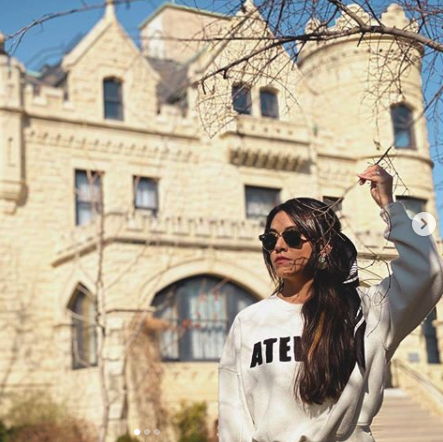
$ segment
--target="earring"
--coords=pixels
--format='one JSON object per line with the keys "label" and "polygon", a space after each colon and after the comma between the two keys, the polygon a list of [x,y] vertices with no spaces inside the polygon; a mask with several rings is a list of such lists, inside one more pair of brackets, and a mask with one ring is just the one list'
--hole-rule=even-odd
{"label": "earring", "polygon": [[319,262],[318,267],[320,269],[324,269],[327,267],[326,260],[326,259],[323,255],[319,257],[318,264]]}

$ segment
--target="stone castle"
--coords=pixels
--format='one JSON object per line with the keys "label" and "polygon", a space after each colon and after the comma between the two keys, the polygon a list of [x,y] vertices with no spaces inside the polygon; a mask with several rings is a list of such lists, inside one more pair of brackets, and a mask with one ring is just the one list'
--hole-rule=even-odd
{"label": "stone castle", "polygon": [[[432,171],[421,87],[421,47],[411,47],[410,65],[401,70],[400,43],[389,38],[349,37],[329,42],[310,42],[300,48],[296,63],[283,48],[269,50],[267,58],[238,64],[223,75],[214,73],[260,47],[251,35],[271,35],[262,17],[249,0],[234,17],[170,4],[164,4],[140,26],[141,47],[136,45],[117,21],[113,2],[108,0],[103,19],[57,64],[34,74],[6,52],[3,38],[0,43],[0,214],[3,233],[0,240],[1,407],[8,407],[17,391],[43,389],[68,404],[72,412],[97,424],[101,421],[102,399],[99,366],[103,357],[109,403],[109,441],[132,428],[160,428],[153,412],[142,418],[137,405],[137,388],[128,381],[128,348],[134,338],[126,332],[134,315],[154,316],[174,325],[161,333],[161,395],[166,408],[174,408],[182,398],[207,402],[211,427],[217,417],[217,364],[229,326],[239,310],[269,295],[274,288],[265,268],[259,238],[266,215],[276,204],[297,196],[309,196],[333,203],[345,232],[358,248],[361,284],[370,286],[388,275],[386,263],[397,257],[395,246],[383,239],[384,223],[366,185],[358,187],[356,174],[381,157],[390,145],[389,162],[381,163],[396,178],[395,199],[402,201],[411,216],[424,210],[436,216]],[[440,354],[443,348],[442,304],[402,343],[394,358],[435,382],[441,382]],[[395,3],[380,17],[384,23],[398,27],[413,26]],[[407,386],[412,382],[400,368],[393,376],[393,382]],[[345,29],[352,24],[342,15],[333,29]],[[146,397],[140,408],[154,407],[154,399]],[[97,331],[97,321],[106,328],[106,340]],[[311,20],[306,29],[317,29],[322,25]]]}

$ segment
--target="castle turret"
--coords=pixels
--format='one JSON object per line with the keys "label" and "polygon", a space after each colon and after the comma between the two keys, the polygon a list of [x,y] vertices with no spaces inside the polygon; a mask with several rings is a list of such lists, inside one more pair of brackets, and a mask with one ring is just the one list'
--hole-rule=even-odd
{"label": "castle turret", "polygon": [[23,73],[23,68],[17,60],[10,58],[5,49],[5,37],[0,33],[0,208],[4,211],[13,212],[23,195],[23,173],[22,160],[23,156],[22,152],[23,148],[23,110],[22,89],[21,85]]}
{"label": "castle turret", "polygon": [[[312,111],[318,135],[319,162],[326,162],[334,152],[355,163],[354,172],[361,172],[381,156],[391,146],[390,155],[395,158],[395,170],[389,168],[386,163],[381,163],[393,175],[397,174],[401,179],[395,181],[395,198],[409,198],[407,203],[436,215],[434,194],[432,176],[433,163],[430,158],[423,101],[421,74],[422,46],[412,40],[397,36],[358,33],[342,37],[308,42],[300,51],[298,66],[312,95]],[[364,216],[371,203],[369,195],[362,195],[358,188],[354,188],[347,195],[348,212],[362,220],[359,224],[359,228],[369,227],[371,220]],[[379,19],[388,27],[417,32],[416,23],[408,20],[401,6],[392,3]],[[342,33],[357,26],[355,21],[346,15],[341,15],[333,27],[322,29],[322,24],[313,19],[308,23],[307,32]],[[351,11],[367,24],[378,25],[378,21],[371,17],[358,5],[350,5]],[[345,184],[338,192],[344,191]]]}
{"label": "castle turret", "polygon": [[[382,149],[390,146],[394,141],[393,125],[391,123],[391,106],[402,102],[411,109],[414,116],[419,116],[423,108],[423,99],[421,89],[421,64],[422,48],[403,39],[390,36],[358,33],[352,36],[307,43],[300,53],[298,66],[315,95],[313,109],[319,131],[333,129],[338,136],[337,143],[347,143],[358,151],[352,154],[378,154],[377,145],[381,142]],[[410,22],[400,6],[393,3],[381,17],[381,22],[387,26],[402,29],[415,30],[415,24]],[[428,155],[428,146],[426,138],[424,118],[414,126],[416,147],[418,151]],[[334,33],[355,27],[356,23],[348,16],[342,15],[336,21],[335,25],[323,31]],[[357,5],[350,5],[350,9],[368,24],[379,24]],[[307,32],[321,29],[321,24],[315,20],[311,20],[307,27]]]}

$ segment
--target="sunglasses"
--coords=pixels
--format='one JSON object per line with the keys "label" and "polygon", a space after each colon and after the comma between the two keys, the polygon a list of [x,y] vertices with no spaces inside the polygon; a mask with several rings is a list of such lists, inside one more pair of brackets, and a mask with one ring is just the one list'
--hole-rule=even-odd
{"label": "sunglasses", "polygon": [[270,252],[274,249],[279,237],[282,236],[285,242],[288,246],[293,248],[299,246],[303,242],[309,241],[301,238],[301,233],[294,228],[291,228],[286,230],[281,234],[271,231],[257,236],[262,243],[264,249]]}

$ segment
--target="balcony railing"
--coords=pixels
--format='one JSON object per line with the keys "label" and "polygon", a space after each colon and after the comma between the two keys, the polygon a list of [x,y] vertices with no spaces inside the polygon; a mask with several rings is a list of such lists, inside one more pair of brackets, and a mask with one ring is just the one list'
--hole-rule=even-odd
{"label": "balcony railing", "polygon": [[[259,219],[231,220],[225,219],[213,219],[201,217],[164,216],[160,214],[156,216],[143,211],[136,211],[132,214],[112,212],[105,215],[103,241],[106,245],[113,242],[130,243],[144,245],[169,245],[187,247],[211,247],[223,249],[261,251],[261,244],[257,236],[264,231],[263,221]],[[96,249],[100,236],[98,219],[82,226],[77,226],[69,232],[61,235],[56,243],[55,256],[52,264],[56,266],[65,261],[89,252]],[[345,232],[356,246],[361,256],[376,252],[385,258],[396,257],[395,245],[385,241],[379,233],[369,232]],[[443,241],[439,238],[436,242],[441,255],[443,251]]]}
{"label": "balcony railing", "polygon": [[254,219],[239,220],[213,219],[201,217],[190,218],[179,216],[155,216],[145,212],[136,211],[132,214],[112,212],[105,215],[103,234],[100,234],[98,219],[82,226],[78,226],[68,233],[62,234],[57,242],[53,265],[56,266],[65,261],[89,252],[95,250],[101,236],[104,244],[116,242],[130,243],[144,245],[164,245],[204,247],[261,251],[261,245],[257,235],[263,232],[264,228],[260,220]]}

